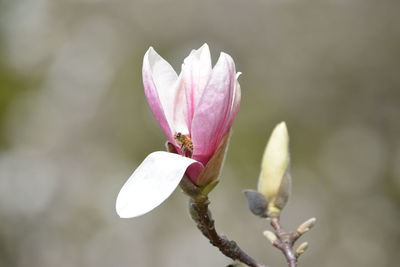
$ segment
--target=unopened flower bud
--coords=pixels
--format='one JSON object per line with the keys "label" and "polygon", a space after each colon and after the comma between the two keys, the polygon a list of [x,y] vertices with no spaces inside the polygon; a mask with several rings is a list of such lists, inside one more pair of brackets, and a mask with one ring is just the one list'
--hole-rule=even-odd
{"label": "unopened flower bud", "polygon": [[308,243],[306,242],[304,242],[296,249],[295,253],[296,257],[298,257],[306,251],[308,247]]}
{"label": "unopened flower bud", "polygon": [[307,232],[314,226],[316,222],[316,218],[311,218],[309,219],[303,223],[297,228],[297,232],[300,234],[303,234]]}
{"label": "unopened flower bud", "polygon": [[287,203],[291,189],[290,165],[289,148],[289,138],[287,128],[285,122],[280,122],[275,128],[272,133],[268,143],[265,149],[262,161],[258,185],[258,191],[264,195],[269,200],[268,207],[268,214],[279,214],[282,209]]}
{"label": "unopened flower bud", "polygon": [[277,239],[276,235],[272,232],[268,230],[267,230],[263,232],[264,236],[272,243],[270,244],[274,244],[274,243]]}

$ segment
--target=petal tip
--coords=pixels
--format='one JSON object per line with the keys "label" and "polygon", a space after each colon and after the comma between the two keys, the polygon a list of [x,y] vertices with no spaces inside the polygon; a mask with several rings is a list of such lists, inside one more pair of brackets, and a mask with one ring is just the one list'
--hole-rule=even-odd
{"label": "petal tip", "polygon": [[287,132],[288,130],[287,131],[287,126],[285,121],[283,121],[281,122],[276,125],[276,129],[277,129],[281,131]]}
{"label": "petal tip", "polygon": [[204,50],[209,51],[209,47],[207,43],[205,43],[197,50],[201,51]]}
{"label": "petal tip", "polygon": [[156,53],[153,47],[151,45],[146,52],[144,56],[144,58],[148,58],[150,54]]}
{"label": "petal tip", "polygon": [[228,54],[224,52],[221,52],[217,62],[216,65],[221,64],[227,65],[226,66],[231,68],[235,68],[235,64],[233,58]]}

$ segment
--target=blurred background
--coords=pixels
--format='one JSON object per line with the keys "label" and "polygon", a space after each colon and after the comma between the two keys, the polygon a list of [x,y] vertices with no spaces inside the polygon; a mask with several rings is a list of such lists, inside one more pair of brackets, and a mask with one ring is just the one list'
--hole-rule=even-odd
{"label": "blurred background", "polygon": [[235,59],[237,70],[241,71],[242,105],[235,123],[221,183],[211,194],[212,209],[219,231],[235,240],[254,257],[272,266],[286,266],[283,256],[261,234],[269,225],[250,214],[241,190],[256,187],[262,153],[273,126],[283,120],[287,122],[291,138],[293,194],[283,214],[283,225],[290,230],[311,217],[318,217],[317,226],[302,239],[310,242],[310,248],[300,261],[300,266],[392,266],[398,261],[400,205],[400,2],[396,0],[246,0],[198,1],[159,0],[138,1],[118,0],[1,0],[0,5],[0,266],[33,267],[61,266],[104,267],[153,266],[174,267],[227,266],[230,262],[197,231],[187,212],[187,198],[178,190],[164,203],[150,214],[134,219],[119,219],[115,212],[115,200],[120,188],[133,171],[150,152],[163,149],[165,139],[145,101],[141,77],[142,57],[151,45],[179,71],[182,60],[194,49],[208,42],[215,63],[220,51],[228,52]]}

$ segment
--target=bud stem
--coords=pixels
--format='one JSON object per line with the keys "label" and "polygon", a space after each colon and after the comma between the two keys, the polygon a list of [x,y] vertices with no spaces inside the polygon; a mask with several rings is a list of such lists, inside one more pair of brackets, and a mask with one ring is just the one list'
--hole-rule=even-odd
{"label": "bud stem", "polygon": [[238,246],[236,242],[218,234],[215,228],[215,224],[208,206],[210,203],[207,196],[201,194],[200,190],[197,191],[198,195],[196,196],[196,185],[192,184],[190,180],[186,177],[184,177],[180,185],[184,192],[190,196],[189,204],[190,214],[192,218],[196,223],[197,227],[207,239],[209,239],[210,243],[215,246],[226,256],[234,260],[237,260],[251,267],[269,267],[266,265],[264,265],[258,262],[247,254]]}

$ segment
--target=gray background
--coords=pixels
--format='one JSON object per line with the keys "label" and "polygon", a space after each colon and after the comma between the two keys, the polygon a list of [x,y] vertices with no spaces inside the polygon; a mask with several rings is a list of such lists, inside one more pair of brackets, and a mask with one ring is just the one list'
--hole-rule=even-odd
{"label": "gray background", "polygon": [[261,234],[269,224],[249,214],[241,190],[255,187],[263,149],[274,125],[283,120],[287,122],[291,138],[293,195],[283,214],[284,227],[293,228],[310,217],[318,217],[318,225],[303,239],[310,242],[310,248],[301,260],[300,266],[394,266],[399,253],[400,159],[399,119],[400,111],[400,31],[399,0],[251,0],[195,1],[153,0],[146,1],[66,0],[2,0],[0,5],[0,266],[34,267],[61,266],[103,267],[160,266],[170,267],[202,266],[226,266],[230,261],[213,248],[195,228],[187,213],[187,198],[178,190],[164,204],[145,216],[128,220],[118,219],[114,209],[116,194],[131,173],[150,152],[163,149],[164,137],[145,102],[141,77],[142,56],[151,45],[178,70],[183,59],[192,50],[208,42],[215,62],[220,51],[228,52],[235,59],[237,70],[241,71],[242,103],[234,128],[220,185],[211,193],[212,208],[219,230],[237,241],[250,254],[271,266],[286,266],[283,257]]}

